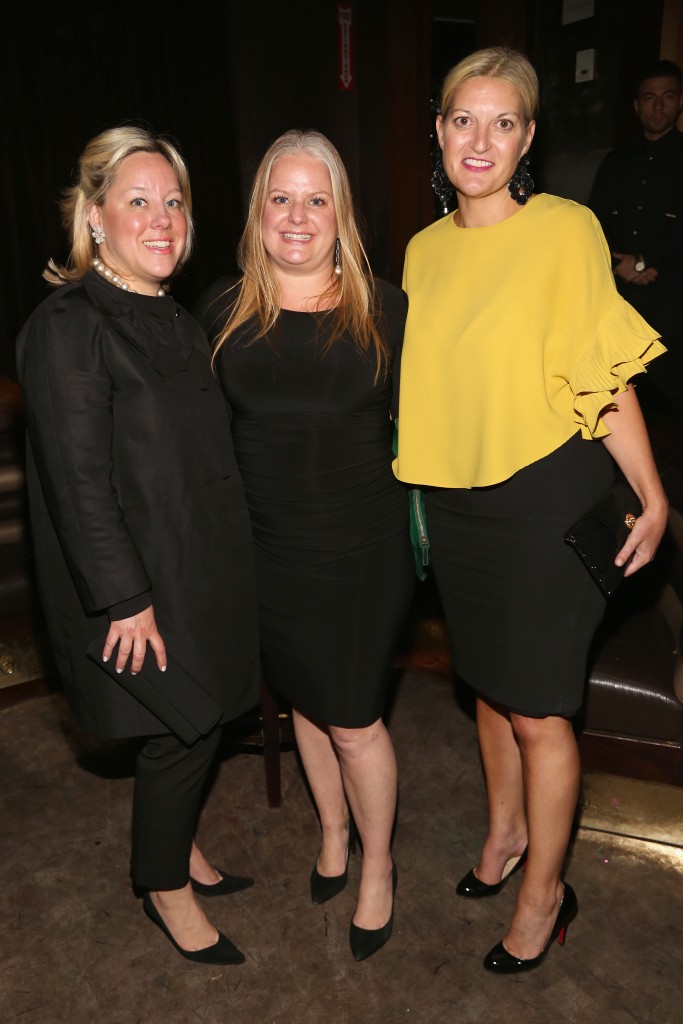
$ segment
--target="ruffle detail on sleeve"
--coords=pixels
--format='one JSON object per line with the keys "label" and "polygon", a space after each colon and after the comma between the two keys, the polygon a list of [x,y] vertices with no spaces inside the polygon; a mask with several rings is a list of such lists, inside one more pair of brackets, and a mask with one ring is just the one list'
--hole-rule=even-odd
{"label": "ruffle detail on sleeve", "polygon": [[617,295],[617,302],[600,325],[593,341],[582,354],[569,379],[569,385],[574,397],[574,417],[585,439],[597,439],[610,434],[600,415],[613,403],[614,396],[625,391],[630,380],[637,374],[645,371],[648,362],[667,351],[659,340],[660,336],[627,301]]}

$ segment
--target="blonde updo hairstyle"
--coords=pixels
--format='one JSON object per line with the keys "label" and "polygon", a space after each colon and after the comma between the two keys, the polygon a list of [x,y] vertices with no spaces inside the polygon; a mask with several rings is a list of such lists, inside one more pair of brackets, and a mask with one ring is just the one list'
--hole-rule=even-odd
{"label": "blonde updo hairstyle", "polygon": [[355,213],[349,178],[340,154],[330,140],[318,131],[292,129],[279,136],[269,147],[260,162],[253,180],[244,230],[238,246],[237,257],[242,279],[234,288],[228,320],[216,341],[214,355],[235,331],[251,319],[256,321],[255,340],[266,337],[275,325],[281,309],[280,291],[277,279],[263,241],[262,220],[268,197],[271,172],[276,161],[284,157],[306,155],[322,162],[329,170],[339,243],[341,275],[335,275],[330,261],[330,285],[318,298],[318,307],[331,326],[326,349],[348,329],[361,351],[375,350],[378,371],[386,356],[386,345],[376,325],[379,314],[379,300],[374,286],[368,258],[363,245]]}
{"label": "blonde updo hairstyle", "polygon": [[456,91],[464,82],[477,77],[492,77],[504,80],[516,89],[522,99],[522,110],[526,126],[535,119],[539,100],[539,85],[535,70],[525,55],[517,50],[505,47],[492,47],[477,51],[467,56],[449,71],[443,83],[440,108],[442,117],[446,117]]}
{"label": "blonde updo hairstyle", "polygon": [[70,242],[70,253],[65,266],[60,266],[50,259],[42,277],[54,286],[81,280],[90,268],[97,249],[88,219],[91,205],[103,205],[107,194],[115,180],[118,169],[123,160],[137,152],[158,153],[168,161],[178,180],[187,221],[187,235],[184,250],[175,268],[174,274],[187,262],[191,253],[194,239],[191,192],[188,169],[179,151],[171,141],[145,128],[132,125],[122,125],[103,132],[88,142],[79,159],[75,184],[63,191],[60,207],[62,221]]}

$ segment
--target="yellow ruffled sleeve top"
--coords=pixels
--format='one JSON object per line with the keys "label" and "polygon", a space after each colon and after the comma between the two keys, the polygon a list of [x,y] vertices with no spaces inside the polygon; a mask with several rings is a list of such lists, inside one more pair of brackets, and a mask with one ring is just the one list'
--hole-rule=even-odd
{"label": "yellow ruffled sleeve top", "polygon": [[614,284],[609,250],[598,221],[587,207],[547,194],[538,194],[511,217],[495,225],[476,228],[458,228],[451,213],[414,236],[407,247],[403,286],[410,302],[401,365],[398,450],[393,470],[399,479],[412,484],[460,488],[487,486],[507,479],[517,471],[557,449],[580,429],[584,438],[599,438],[609,433],[601,417],[634,375],[645,370],[646,363],[666,351],[657,334],[619,294]]}

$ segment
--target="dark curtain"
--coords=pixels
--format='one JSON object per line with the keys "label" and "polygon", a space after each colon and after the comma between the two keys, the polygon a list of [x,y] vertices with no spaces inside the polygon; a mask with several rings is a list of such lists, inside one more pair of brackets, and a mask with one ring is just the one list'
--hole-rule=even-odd
{"label": "dark curtain", "polygon": [[71,183],[76,161],[86,141],[103,130],[129,120],[143,123],[175,140],[189,165],[197,230],[197,249],[174,287],[174,295],[189,307],[202,289],[218,276],[234,270],[234,251],[242,226],[242,189],[227,72],[230,27],[226,4],[193,3],[178,10],[167,4],[126,2],[107,5],[68,3],[14,6],[4,15],[0,39],[0,139],[3,181],[0,215],[4,270],[0,279],[0,376],[14,376],[14,340],[24,320],[48,290],[40,275],[49,256],[63,261],[68,253],[57,205],[62,189]]}

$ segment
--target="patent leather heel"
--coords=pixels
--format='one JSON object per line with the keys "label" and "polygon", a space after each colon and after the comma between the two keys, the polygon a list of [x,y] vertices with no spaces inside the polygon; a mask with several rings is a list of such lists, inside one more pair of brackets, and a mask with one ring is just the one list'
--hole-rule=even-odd
{"label": "patent leather heel", "polygon": [[310,875],[310,886],[311,898],[314,905],[321,905],[338,895],[346,887],[348,880],[348,868],[349,856],[356,846],[358,835],[354,820],[349,818],[349,830],[345,870],[342,874],[334,876],[324,876],[319,873],[317,867],[317,860]]}
{"label": "patent leather heel", "polygon": [[472,868],[460,881],[456,887],[456,895],[467,898],[482,898],[497,895],[503,888],[514,874],[522,868],[525,868],[528,854],[528,846],[510,870],[503,877],[499,883],[489,884],[482,881],[477,877]]}
{"label": "patent leather heel", "polygon": [[169,940],[182,957],[192,962],[216,966],[238,965],[245,962],[245,956],[228,938],[219,931],[217,942],[211,946],[196,950],[187,950],[180,946],[173,937],[153,902],[148,891],[143,894],[143,909],[152,922],[156,924]]}
{"label": "patent leather heel", "polygon": [[506,950],[502,942],[498,943],[487,955],[484,960],[484,968],[492,973],[503,974],[514,974],[531,970],[541,965],[545,959],[552,943],[557,939],[560,945],[564,945],[568,926],[578,913],[578,903],[575,892],[569,884],[565,883],[563,896],[557,916],[550,935],[544,947],[536,957],[527,959],[516,958]]}
{"label": "patent leather heel", "polygon": [[392,860],[392,905],[391,912],[388,922],[379,929],[364,929],[351,922],[349,938],[351,950],[355,960],[359,962],[371,956],[386,944],[391,936],[393,928],[394,910],[394,901],[397,885],[397,878],[398,874],[396,865]]}

